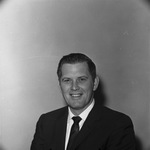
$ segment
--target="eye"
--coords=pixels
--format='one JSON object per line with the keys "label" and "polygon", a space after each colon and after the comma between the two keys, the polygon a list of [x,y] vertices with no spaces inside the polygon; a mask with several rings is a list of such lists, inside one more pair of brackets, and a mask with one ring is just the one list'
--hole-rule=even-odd
{"label": "eye", "polygon": [[87,77],[80,77],[79,80],[80,83],[86,82],[87,81]]}
{"label": "eye", "polygon": [[62,81],[63,83],[67,84],[71,82],[71,79],[69,78],[63,78]]}

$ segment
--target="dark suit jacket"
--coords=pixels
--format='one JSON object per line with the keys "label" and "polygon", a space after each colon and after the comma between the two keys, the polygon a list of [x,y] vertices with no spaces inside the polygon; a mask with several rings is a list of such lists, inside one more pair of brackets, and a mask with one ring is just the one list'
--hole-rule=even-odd
{"label": "dark suit jacket", "polygon": [[[77,136],[76,140],[73,144],[71,150],[135,150],[135,139],[134,134],[133,125],[129,117],[123,114],[102,106],[96,103],[95,103],[94,107],[87,118],[81,130]],[[66,130],[68,111],[67,106],[62,108],[42,115],[39,120],[37,124],[36,131],[31,146],[31,150],[64,150]]]}

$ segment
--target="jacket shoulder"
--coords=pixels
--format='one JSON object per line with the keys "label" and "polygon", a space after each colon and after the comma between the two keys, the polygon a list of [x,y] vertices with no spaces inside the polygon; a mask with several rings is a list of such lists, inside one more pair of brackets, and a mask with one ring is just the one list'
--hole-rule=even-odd
{"label": "jacket shoulder", "polygon": [[105,117],[105,118],[109,120],[109,122],[117,121],[118,119],[118,121],[132,123],[131,118],[127,115],[123,113],[112,109],[107,107],[103,107],[102,109],[102,113],[106,115],[104,115]]}
{"label": "jacket shoulder", "polygon": [[60,108],[46,113],[42,114],[40,118],[49,119],[55,120],[58,119],[63,116],[67,114],[68,110],[66,105],[65,107]]}

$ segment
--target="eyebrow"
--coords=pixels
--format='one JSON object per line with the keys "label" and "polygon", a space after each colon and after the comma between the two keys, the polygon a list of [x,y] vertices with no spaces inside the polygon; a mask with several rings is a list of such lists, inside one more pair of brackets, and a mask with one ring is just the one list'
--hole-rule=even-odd
{"label": "eyebrow", "polygon": [[[84,75],[80,76],[76,78],[88,78],[88,76]],[[67,80],[67,78],[70,79],[72,78],[67,76],[62,76],[61,79],[62,79],[66,78]]]}
{"label": "eyebrow", "polygon": [[81,77],[77,77],[80,78],[88,78],[88,76],[79,76]]}

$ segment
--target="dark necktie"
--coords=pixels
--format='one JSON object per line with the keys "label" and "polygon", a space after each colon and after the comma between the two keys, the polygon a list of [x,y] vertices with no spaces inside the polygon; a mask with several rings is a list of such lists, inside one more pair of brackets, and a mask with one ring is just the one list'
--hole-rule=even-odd
{"label": "dark necktie", "polygon": [[72,144],[79,131],[79,123],[81,120],[82,119],[78,116],[76,116],[72,118],[74,122],[71,128],[70,135],[68,143],[67,148],[66,150],[70,150]]}

